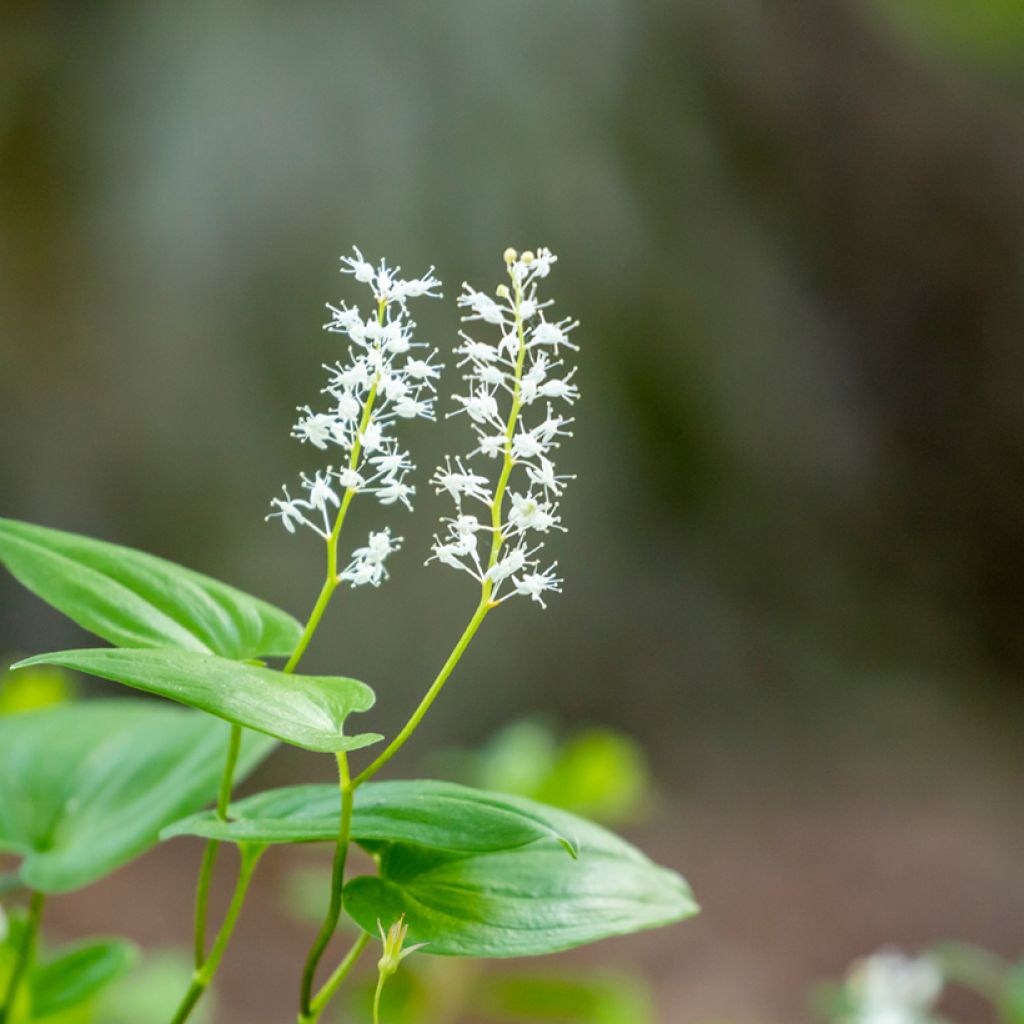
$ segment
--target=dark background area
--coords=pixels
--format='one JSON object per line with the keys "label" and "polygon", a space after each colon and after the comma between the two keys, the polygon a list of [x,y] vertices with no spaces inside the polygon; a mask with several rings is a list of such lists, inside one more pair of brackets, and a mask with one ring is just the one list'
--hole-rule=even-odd
{"label": "dark background area", "polygon": [[[455,295],[463,279],[488,290],[499,281],[503,248],[549,245],[561,258],[547,285],[561,312],[580,317],[582,403],[561,465],[580,476],[563,509],[572,531],[555,544],[567,590],[545,611],[514,601],[488,623],[400,768],[411,774],[436,745],[475,746],[508,720],[539,712],[565,724],[615,725],[649,749],[661,795],[658,817],[633,834],[692,881],[705,913],[678,928],[577,953],[574,961],[637,966],[657,983],[665,1022],[806,1020],[808,985],[878,946],[961,938],[1016,956],[1024,943],[1024,821],[1020,812],[1024,699],[1024,7],[1009,0],[723,0],[458,2],[372,4],[6,3],[0,11],[0,512],[164,554],[305,615],[322,574],[320,543],[262,522],[271,495],[318,461],[288,436],[295,406],[315,401],[338,340],[321,332],[324,302],[357,297],[336,259],[354,243],[413,272],[436,263],[448,298],[418,309],[423,336],[447,351],[456,341]],[[419,498],[414,516],[358,502],[354,537],[386,521],[407,539],[386,587],[339,596],[304,666],[364,678],[380,696],[372,727],[393,732],[436,671],[475,604],[472,583],[423,560],[444,502],[425,483],[443,453],[467,447],[461,419],[413,431]],[[53,906],[54,927],[70,934],[121,928],[150,944],[187,939],[196,847],[176,842],[95,889]],[[243,1021],[286,1012],[307,936],[258,909],[225,963],[222,1006]],[[79,644],[74,626],[0,579],[0,651],[16,654]],[[329,778],[330,759],[280,753],[263,779]]]}

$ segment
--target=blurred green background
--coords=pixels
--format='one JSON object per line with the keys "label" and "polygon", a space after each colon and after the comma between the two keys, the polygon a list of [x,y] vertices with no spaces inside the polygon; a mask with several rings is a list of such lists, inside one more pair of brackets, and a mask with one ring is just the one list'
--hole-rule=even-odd
{"label": "blurred green background", "polygon": [[[305,614],[321,577],[319,543],[262,522],[270,496],[317,460],[288,436],[295,406],[315,400],[338,340],[321,332],[325,302],[354,296],[336,261],[352,243],[414,271],[436,263],[449,301],[419,306],[422,335],[446,350],[455,342],[457,285],[494,286],[505,246],[549,245],[561,258],[548,284],[561,312],[583,320],[577,434],[562,459],[580,477],[563,510],[572,531],[556,543],[567,592],[546,611],[512,602],[487,627],[400,769],[427,770],[431,748],[479,746],[508,720],[539,713],[567,728],[610,724],[647,747],[658,792],[654,816],[631,834],[691,879],[705,913],[680,928],[571,955],[567,963],[635,967],[655,982],[662,1021],[803,1020],[808,984],[878,945],[960,938],[1016,955],[1024,944],[1024,824],[1019,797],[1024,764],[1024,6],[1017,0],[523,0],[513,3],[52,3],[9,0],[0,9],[0,513],[122,542],[180,561]],[[443,502],[425,484],[433,463],[466,443],[458,420],[416,431],[419,497],[415,516],[357,504],[359,532],[386,521],[407,539],[388,586],[337,600],[306,664],[363,678],[378,690],[377,727],[393,731],[443,659],[475,603],[471,583],[423,560]],[[120,928],[150,947],[186,939],[198,849],[178,841],[52,912],[64,937]],[[243,930],[223,972],[222,1020],[274,1020],[289,1010],[307,932],[276,917],[270,899]],[[0,579],[0,651],[15,654],[78,644],[75,628]],[[329,777],[330,763],[282,752],[259,781]]]}

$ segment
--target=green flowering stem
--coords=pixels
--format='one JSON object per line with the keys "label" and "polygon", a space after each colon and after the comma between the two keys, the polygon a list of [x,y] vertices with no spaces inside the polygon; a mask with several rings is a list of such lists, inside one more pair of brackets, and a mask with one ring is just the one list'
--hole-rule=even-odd
{"label": "green flowering stem", "polygon": [[214,976],[233,933],[245,899],[254,870],[266,847],[261,845],[243,844],[239,847],[241,861],[238,878],[233,896],[223,922],[208,956],[194,972],[192,981],[170,1024],[181,1024],[188,1019],[192,1011],[205,993]]}
{"label": "green flowering stem", "polygon": [[313,1012],[312,991],[317,967],[336,929],[342,911],[344,874],[350,837],[354,789],[349,773],[346,753],[337,754],[341,803],[339,833],[333,858],[331,892],[328,910],[320,930],[308,955],[303,971],[300,994],[300,1017],[310,1017]]}
{"label": "green flowering stem", "polygon": [[298,1018],[298,1024],[315,1024],[323,1010],[344,981],[363,953],[370,941],[370,935],[362,932],[342,961],[311,1001],[309,1014],[301,1014]]}
{"label": "green flowering stem", "polygon": [[404,745],[415,731],[440,693],[492,606],[485,600],[481,600],[473,616],[435,680],[406,724],[388,746],[352,783],[352,788],[356,789],[375,775]]}
{"label": "green flowering stem", "polygon": [[[441,692],[487,615],[498,604],[491,600],[494,584],[493,579],[485,575],[478,606],[444,665],[406,724],[380,755],[350,783],[351,793],[375,776],[398,752],[412,736]],[[493,538],[488,563],[488,571],[497,564],[504,540],[501,530],[504,497],[515,461],[512,449],[514,435],[521,408],[521,382],[525,364],[526,346],[523,318],[519,311],[523,296],[522,287],[510,272],[514,286],[517,334],[519,342],[513,385],[512,402],[505,437],[502,468],[491,504]],[[342,907],[343,876],[335,872],[331,898],[331,908]],[[305,1024],[318,1018],[310,1016],[312,1005],[304,1001],[298,1024]],[[375,1022],[380,994],[384,978],[379,982],[375,1005]],[[309,999],[304,977],[303,999]],[[333,994],[332,989],[323,1001],[324,1006]],[[320,949],[320,954],[330,938],[328,934]],[[345,858],[343,853],[340,858],[343,869]],[[321,945],[324,929],[316,945]],[[336,853],[335,868],[340,859]]]}
{"label": "green flowering stem", "polygon": [[[214,868],[219,850],[220,842],[210,841],[205,848],[197,885],[194,926],[194,965],[197,969],[202,966],[206,955],[206,930],[208,901]],[[219,789],[216,810],[217,817],[222,821],[226,821],[233,783],[233,778],[241,743],[242,731],[241,726],[232,723],[227,755]]]}
{"label": "green flowering stem", "polygon": [[45,904],[45,894],[33,890],[30,900],[27,926],[0,1010],[0,1024],[6,1024],[14,1019],[15,1002],[22,983],[30,967],[38,937],[41,920]]}
{"label": "green flowering stem", "polygon": [[380,1024],[380,1004],[384,986],[387,980],[387,975],[380,971],[378,978],[373,1001],[373,1024]]}

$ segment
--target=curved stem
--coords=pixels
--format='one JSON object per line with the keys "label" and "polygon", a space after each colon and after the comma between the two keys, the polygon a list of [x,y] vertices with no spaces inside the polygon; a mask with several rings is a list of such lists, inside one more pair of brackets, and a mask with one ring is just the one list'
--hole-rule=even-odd
{"label": "curved stem", "polygon": [[300,994],[300,1015],[310,1016],[312,1009],[312,992],[316,971],[323,954],[335,932],[341,915],[343,896],[344,874],[350,837],[354,789],[349,773],[346,754],[341,753],[337,755],[339,771],[339,787],[341,798],[341,809],[338,840],[335,847],[332,871],[331,893],[328,910],[320,930],[308,955],[303,971]]}
{"label": "curved stem", "polygon": [[492,606],[482,599],[472,618],[428,691],[406,724],[395,738],[388,746],[352,783],[352,790],[356,789],[375,775],[398,751],[412,735],[441,691]]}
{"label": "curved stem", "polygon": [[[197,969],[201,967],[205,958],[207,911],[209,893],[220,844],[218,841],[212,840],[207,843],[201,864],[197,886],[194,925],[194,965]],[[226,821],[233,783],[233,779],[240,749],[242,733],[241,726],[232,723],[227,755],[219,789],[216,810],[217,817],[222,821]]]}
{"label": "curved stem", "polygon": [[181,1024],[186,1020],[209,986],[226,949],[238,920],[254,870],[265,849],[263,846],[245,845],[240,848],[241,863],[234,893],[226,915],[209,954],[199,968],[194,972],[192,982],[170,1024]]}
{"label": "curved stem", "polygon": [[359,936],[342,961],[311,1001],[311,1006],[309,1014],[302,1014],[298,1017],[297,1024],[315,1024],[323,1010],[351,971],[369,943],[371,936],[363,931]]}
{"label": "curved stem", "polygon": [[15,1002],[22,982],[30,966],[37,939],[45,902],[45,894],[33,890],[30,900],[28,920],[26,930],[7,988],[3,1003],[0,1009],[0,1024],[5,1024],[14,1019]]}
{"label": "curved stem", "polygon": [[381,998],[386,978],[384,974],[380,973],[375,991],[373,1003],[373,1024],[380,1024],[380,1006]]}

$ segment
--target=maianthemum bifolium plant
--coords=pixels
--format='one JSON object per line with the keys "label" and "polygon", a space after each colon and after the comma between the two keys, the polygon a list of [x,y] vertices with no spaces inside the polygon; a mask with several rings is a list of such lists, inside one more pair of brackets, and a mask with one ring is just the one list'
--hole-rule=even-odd
{"label": "maianthemum bifolium plant", "polygon": [[[331,307],[326,331],[341,336],[347,354],[328,366],[323,402],[302,408],[292,434],[324,454],[321,468],[272,500],[270,516],[292,533],[309,528],[325,545],[325,578],[305,625],[263,601],[171,563],[130,549],[12,520],[0,520],[0,560],[28,589],[113,646],[36,655],[19,666],[60,665],[189,706],[110,698],[0,717],[0,848],[21,857],[3,892],[25,891],[0,940],[0,1024],[46,1021],[90,999],[131,962],[130,946],[107,938],[38,956],[38,936],[46,898],[96,881],[162,839],[188,835],[205,839],[195,896],[194,971],[189,987],[166,1013],[170,1024],[188,1020],[222,962],[262,855],[277,843],[334,842],[331,888],[322,923],[295,984],[298,1024],[316,1022],[369,945],[380,943],[373,1019],[379,1021],[381,990],[409,954],[478,958],[534,956],[681,920],[698,910],[685,882],[615,835],[577,816],[532,800],[435,780],[373,781],[415,732],[486,619],[511,598],[528,598],[542,607],[563,582],[544,554],[544,541],[563,529],[558,502],[571,477],[554,466],[578,392],[567,356],[576,351],[573,320],[553,318],[541,290],[557,258],[543,249],[503,254],[507,278],[492,295],[465,286],[458,302],[471,334],[460,330],[453,360],[466,385],[447,414],[464,417],[472,429],[465,454],[446,458],[430,481],[453,502],[427,558],[473,578],[477,602],[449,656],[404,726],[363,768],[352,767],[349,755],[384,741],[378,734],[346,732],[348,716],[369,711],[376,699],[368,685],[345,676],[303,676],[296,671],[336,590],[383,583],[389,557],[403,543],[387,525],[354,542],[343,532],[349,508],[357,498],[412,510],[414,465],[407,444],[417,420],[433,421],[442,366],[438,350],[419,341],[409,308],[414,300],[441,297],[434,270],[410,280],[354,251],[341,268],[373,294],[369,310],[345,303]],[[232,790],[280,741],[335,758],[339,784],[280,787],[232,803]],[[208,935],[208,905],[215,863],[225,843],[238,849],[237,882],[216,934]],[[331,971],[322,963],[344,913],[359,927],[357,940]],[[348,853],[353,842],[369,853],[375,872],[347,877]]]}

